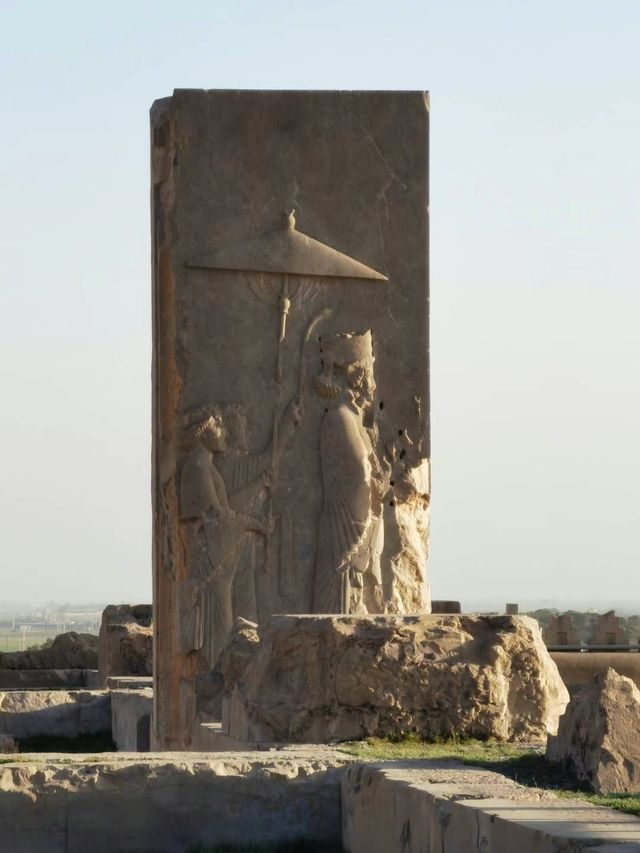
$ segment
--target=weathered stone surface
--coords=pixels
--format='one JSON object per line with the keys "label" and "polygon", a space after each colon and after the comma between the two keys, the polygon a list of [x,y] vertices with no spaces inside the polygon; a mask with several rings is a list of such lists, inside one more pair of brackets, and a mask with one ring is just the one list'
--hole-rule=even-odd
{"label": "weathered stone surface", "polygon": [[120,752],[150,752],[150,722],[153,700],[153,689],[129,689],[111,690],[111,718],[112,738]]}
{"label": "weathered stone surface", "polygon": [[235,685],[225,685],[230,694],[229,713],[222,718],[228,735],[239,740],[262,742],[326,742],[415,731],[428,737],[449,736],[529,740],[543,739],[555,729],[569,697],[542,640],[537,621],[523,616],[428,615],[363,617],[331,616],[275,616],[262,635],[259,649]]}
{"label": "weathered stone surface", "polygon": [[632,681],[609,668],[605,673],[596,676],[593,681],[574,696],[560,720],[557,736],[548,738],[547,757],[550,761],[564,764],[575,776],[579,782],[587,783],[596,793],[640,791],[640,691]]}
{"label": "weathered stone surface", "polygon": [[343,845],[351,853],[407,853],[411,851],[438,853],[581,853],[586,850],[595,853],[638,853],[640,849],[640,821],[637,817],[594,806],[582,800],[557,799],[551,792],[521,786],[496,773],[449,763],[427,762],[390,762],[385,764],[352,764],[343,773]]}
{"label": "weathered stone surface", "polygon": [[432,600],[431,605],[431,612],[435,614],[458,614],[462,613],[461,602],[454,600]]}
{"label": "weathered stone surface", "polygon": [[596,675],[603,674],[610,668],[615,669],[617,673],[631,679],[640,688],[640,654],[633,652],[591,652],[587,653],[575,652],[552,651],[551,656],[557,666],[564,683],[572,694],[585,685],[590,684]]}
{"label": "weathered stone surface", "polygon": [[306,838],[311,842],[338,843],[341,835],[340,806],[340,769],[350,757],[317,748],[306,751],[282,751],[271,753],[203,755],[187,754],[129,756],[119,753],[102,756],[39,755],[24,756],[20,762],[0,765],[0,850],[11,853],[184,853],[200,845],[209,849],[226,842],[238,845]]}
{"label": "weathered stone surface", "polygon": [[240,680],[244,672],[258,650],[260,641],[257,624],[238,617],[213,670],[197,679],[197,705],[198,713],[197,724],[209,721],[218,721],[222,719],[223,700],[228,694],[224,685],[233,685]]}
{"label": "weathered stone surface", "polygon": [[98,665],[98,638],[90,634],[81,634],[72,631],[58,635],[54,639],[52,645],[48,648],[30,651],[4,653],[0,653],[0,669],[19,670],[35,670],[96,669]]}
{"label": "weathered stone surface", "polygon": [[22,690],[32,689],[39,690],[65,689],[70,690],[86,688],[87,689],[94,689],[98,687],[98,673],[97,669],[88,670],[78,669],[51,670],[47,669],[27,670],[23,669],[17,670],[5,670],[0,670],[0,691],[13,689]]}
{"label": "weathered stone surface", "polygon": [[311,850],[341,844],[352,853],[472,853],[582,853],[637,853],[640,849],[640,819],[576,800],[556,799],[552,793],[523,787],[496,773],[447,762],[390,762],[383,764],[363,764],[318,746],[306,750],[210,755],[183,754],[134,756],[30,755],[0,766],[0,849],[9,853],[176,853],[231,843],[241,848],[305,837]]}
{"label": "weathered stone surface", "polygon": [[18,752],[18,747],[14,738],[9,735],[5,734],[0,734],[0,754],[10,754]]}
{"label": "weathered stone surface", "polygon": [[8,734],[18,740],[36,736],[46,736],[74,738],[84,734],[104,733],[111,730],[111,712],[110,693],[101,691],[33,691],[0,692],[0,733]]}
{"label": "weathered stone surface", "polygon": [[151,676],[153,667],[153,646],[152,607],[148,605],[110,605],[103,610],[99,639],[99,669],[101,686],[105,686],[108,676]]}
{"label": "weathered stone surface", "polygon": [[106,681],[106,688],[112,690],[131,690],[152,689],[153,684],[153,680],[152,676],[109,676]]}
{"label": "weathered stone surface", "polygon": [[196,711],[194,682],[212,669],[236,616],[263,623],[274,613],[334,613],[429,612],[429,592],[425,576],[430,498],[428,348],[428,102],[423,92],[257,92],[180,90],[152,107],[154,342],[153,484],[156,657],[155,713],[157,745],[178,749],[190,745]]}

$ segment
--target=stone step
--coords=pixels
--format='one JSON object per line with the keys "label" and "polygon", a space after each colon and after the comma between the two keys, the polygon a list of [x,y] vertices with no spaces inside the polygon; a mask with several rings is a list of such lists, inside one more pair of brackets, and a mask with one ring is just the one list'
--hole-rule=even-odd
{"label": "stone step", "polygon": [[343,840],[348,853],[404,853],[408,850],[424,853],[545,853],[572,853],[594,849],[599,853],[638,853],[640,849],[640,818],[610,809],[598,807],[583,800],[559,799],[552,792],[524,787],[496,773],[446,762],[389,762],[382,764],[353,764],[346,770],[343,781]]}

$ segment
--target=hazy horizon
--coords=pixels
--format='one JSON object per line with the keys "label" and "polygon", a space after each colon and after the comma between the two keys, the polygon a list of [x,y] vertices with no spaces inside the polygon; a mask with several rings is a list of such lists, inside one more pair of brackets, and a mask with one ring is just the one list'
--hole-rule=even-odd
{"label": "hazy horizon", "polygon": [[470,602],[547,601],[577,609],[575,595],[603,610],[634,598],[633,579],[640,563],[640,398],[639,276],[640,186],[639,4],[624,0],[610,7],[592,1],[532,4],[400,2],[333,0],[324,3],[242,0],[234,4],[141,2],[134,4],[5,4],[0,15],[0,80],[6,129],[2,139],[0,369],[3,382],[0,577],[11,600],[151,601],[151,349],[148,110],[153,100],[180,88],[429,89],[431,94],[432,552],[428,573],[434,598]]}

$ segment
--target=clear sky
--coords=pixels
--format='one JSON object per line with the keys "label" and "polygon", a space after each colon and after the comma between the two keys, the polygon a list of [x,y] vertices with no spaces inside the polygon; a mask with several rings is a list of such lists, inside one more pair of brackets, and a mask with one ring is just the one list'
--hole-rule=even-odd
{"label": "clear sky", "polygon": [[197,0],[104,3],[0,0],[0,91],[2,107],[0,154],[0,369],[3,394],[0,406],[0,575],[3,600],[149,601],[151,597],[150,528],[150,325],[148,107],[177,87],[430,89],[432,109],[432,364],[433,494],[431,580],[435,598],[460,598],[465,606],[503,605],[505,601],[628,607],[640,602],[640,382],[640,154],[640,3],[635,0],[539,0],[535,2],[396,0]]}

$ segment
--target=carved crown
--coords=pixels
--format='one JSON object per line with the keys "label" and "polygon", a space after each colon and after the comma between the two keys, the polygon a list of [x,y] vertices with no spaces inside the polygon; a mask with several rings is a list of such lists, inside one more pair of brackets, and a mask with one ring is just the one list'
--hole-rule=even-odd
{"label": "carved crown", "polygon": [[344,365],[359,362],[373,361],[372,338],[372,333],[370,329],[363,333],[345,333],[326,335],[322,335],[320,341],[325,363],[332,363],[340,365]]}

